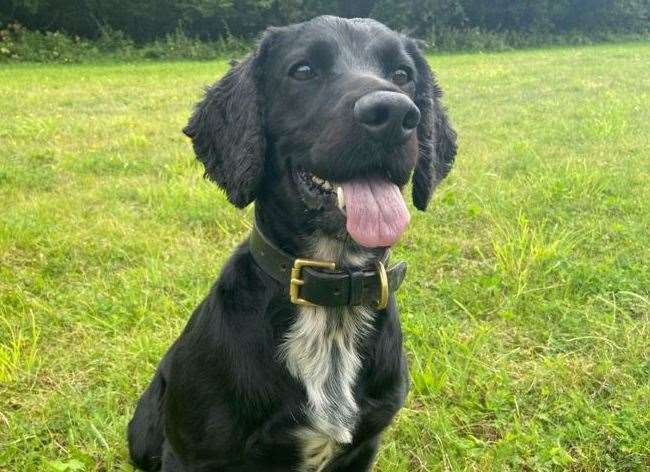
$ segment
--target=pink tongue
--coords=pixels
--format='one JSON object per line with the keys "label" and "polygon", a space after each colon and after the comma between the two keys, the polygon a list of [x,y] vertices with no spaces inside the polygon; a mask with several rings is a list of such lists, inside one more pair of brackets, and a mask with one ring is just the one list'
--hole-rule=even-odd
{"label": "pink tongue", "polygon": [[342,184],[345,198],[347,221],[347,230],[354,240],[365,247],[383,247],[392,246],[399,238],[404,231],[410,220],[410,216],[399,188],[394,184],[387,181],[378,179],[368,180],[367,179],[350,181]]}

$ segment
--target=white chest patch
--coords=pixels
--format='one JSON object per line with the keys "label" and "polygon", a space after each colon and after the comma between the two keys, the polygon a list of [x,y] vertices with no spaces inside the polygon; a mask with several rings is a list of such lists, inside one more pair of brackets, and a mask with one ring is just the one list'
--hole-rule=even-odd
{"label": "white chest patch", "polygon": [[321,472],[338,453],[341,445],[331,438],[323,434],[317,432],[311,429],[306,428],[298,433],[303,445],[303,462],[301,472]]}
{"label": "white chest patch", "polygon": [[[303,446],[303,472],[320,472],[336,456],[342,444],[349,444],[352,440],[352,433],[358,418],[358,408],[353,393],[361,363],[357,342],[371,330],[373,311],[366,307],[300,307],[295,321],[288,331],[281,347],[281,352],[289,372],[304,385],[308,399],[305,412],[311,424],[296,433]],[[340,261],[344,255],[340,245],[328,239],[318,239],[313,257],[319,259]],[[354,264],[362,265],[367,256],[354,253]]]}

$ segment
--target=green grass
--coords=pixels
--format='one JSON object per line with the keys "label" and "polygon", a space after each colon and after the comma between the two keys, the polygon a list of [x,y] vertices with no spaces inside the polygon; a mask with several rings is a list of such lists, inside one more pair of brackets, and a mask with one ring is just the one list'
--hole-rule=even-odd
{"label": "green grass", "polygon": [[[385,437],[376,471],[641,471],[650,468],[650,247],[648,233],[650,226],[650,44],[633,44],[429,58],[447,92],[446,100],[460,136],[458,163],[427,213],[417,213],[395,256],[410,262],[409,276],[399,295],[413,384],[408,404]],[[145,387],[161,355],[177,335],[235,245],[247,235],[252,212],[232,209],[217,188],[203,180],[187,140],[180,132],[202,87],[226,71],[226,62],[84,66],[3,65],[0,74],[0,471],[70,470],[105,471],[128,470],[124,431],[137,397]]]}

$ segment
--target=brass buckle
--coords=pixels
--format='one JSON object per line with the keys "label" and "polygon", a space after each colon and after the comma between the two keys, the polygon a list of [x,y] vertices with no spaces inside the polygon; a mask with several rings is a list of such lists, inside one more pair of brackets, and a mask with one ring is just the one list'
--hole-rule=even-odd
{"label": "brass buckle", "polygon": [[376,267],[379,279],[381,284],[380,291],[380,297],[377,306],[378,309],[382,310],[386,308],[388,303],[389,294],[388,279],[386,270],[384,264],[380,261],[376,261]]}
{"label": "brass buckle", "polygon": [[335,263],[333,262],[305,259],[296,259],[292,268],[289,290],[290,299],[293,304],[305,306],[318,306],[300,297],[300,286],[304,285],[304,280],[301,279],[303,267],[311,267],[328,269],[332,271],[335,270]]}

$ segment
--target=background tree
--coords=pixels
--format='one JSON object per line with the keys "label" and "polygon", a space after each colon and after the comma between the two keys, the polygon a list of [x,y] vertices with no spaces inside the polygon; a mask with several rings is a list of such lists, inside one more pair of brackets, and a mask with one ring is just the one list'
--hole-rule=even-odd
{"label": "background tree", "polygon": [[337,13],[339,16],[351,18],[356,17],[369,17],[376,2],[375,0],[360,0],[356,1],[342,0],[337,0]]}
{"label": "background tree", "polygon": [[267,25],[280,25],[303,20],[321,14],[334,14],[347,17],[372,16],[395,28],[423,38],[434,37],[445,31],[471,28],[500,32],[509,31],[552,34],[572,32],[590,35],[609,32],[642,33],[650,31],[650,0],[356,0],[67,0],[0,0],[0,22],[18,21],[30,29],[49,31],[61,30],[68,33],[94,39],[107,29],[122,31],[135,40],[143,42],[162,37],[180,28],[187,34],[205,39],[216,39],[229,35],[244,38],[253,38]]}

